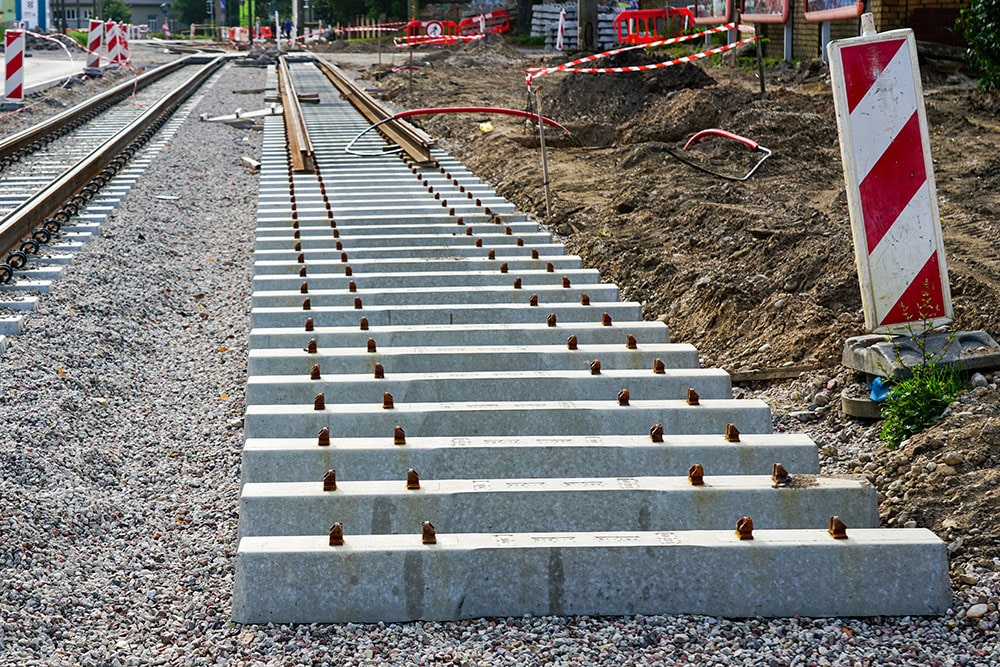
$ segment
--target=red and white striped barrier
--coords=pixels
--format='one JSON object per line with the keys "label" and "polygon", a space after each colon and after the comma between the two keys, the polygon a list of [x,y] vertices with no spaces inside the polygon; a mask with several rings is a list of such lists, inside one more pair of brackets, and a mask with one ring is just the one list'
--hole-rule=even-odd
{"label": "red and white striped barrier", "polygon": [[119,48],[120,64],[130,64],[130,50],[128,40],[128,24],[121,22],[118,24],[119,38]]}
{"label": "red and white striped barrier", "polygon": [[[628,51],[638,49],[645,49],[673,44],[698,38],[711,33],[726,32],[738,27],[734,22],[710,28],[698,33],[674,37],[641,44],[628,46],[592,55],[559,65],[545,68],[529,68],[526,79],[529,88],[534,79],[548,74],[560,72],[575,73],[614,73],[635,72],[653,70],[693,61],[728,51],[756,40],[757,36],[739,40],[703,52],[681,57],[668,61],[645,65],[604,68],[585,68],[577,66]],[[739,25],[740,30],[749,31],[754,29]]]}
{"label": "red and white striped barrier", "polygon": [[108,20],[105,24],[105,46],[109,62],[115,64],[119,63],[119,36],[116,22],[112,20]]}
{"label": "red and white striped barrier", "polygon": [[863,36],[834,41],[829,46],[831,76],[866,326],[870,331],[884,333],[917,331],[951,322],[953,314],[915,42],[912,29],[876,33],[870,13],[862,17]]}
{"label": "red and white striped barrier", "polygon": [[104,25],[101,20],[89,19],[88,45],[87,49],[88,55],[86,67],[90,69],[100,69],[100,55],[99,50],[102,46]]}
{"label": "red and white striped barrier", "polygon": [[15,30],[7,30],[5,34],[5,83],[4,87],[5,97],[8,101],[19,101],[23,100],[24,67],[25,31]]}

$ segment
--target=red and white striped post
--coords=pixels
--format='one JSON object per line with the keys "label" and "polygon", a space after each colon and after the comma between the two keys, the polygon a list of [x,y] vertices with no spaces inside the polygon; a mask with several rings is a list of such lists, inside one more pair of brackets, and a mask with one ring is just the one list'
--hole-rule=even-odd
{"label": "red and white striped post", "polygon": [[121,22],[118,24],[119,38],[119,44],[120,64],[130,64],[130,51],[128,39],[129,27],[127,23]]}
{"label": "red and white striped post", "polygon": [[115,64],[119,64],[119,37],[117,27],[117,23],[113,20],[108,20],[105,24],[105,44],[108,58],[110,63]]}
{"label": "red and white striped post", "polygon": [[950,292],[914,35],[910,29],[876,33],[871,13],[862,16],[862,36],[829,43],[830,68],[855,249],[867,330],[879,333],[917,332],[952,322],[953,314]]}
{"label": "red and white striped post", "polygon": [[19,102],[23,99],[24,67],[25,34],[22,30],[7,30],[5,34],[5,81],[4,88],[6,101]]}
{"label": "red and white striped post", "polygon": [[100,55],[99,51],[103,41],[103,31],[104,25],[101,20],[90,19],[89,24],[87,69],[100,69]]}

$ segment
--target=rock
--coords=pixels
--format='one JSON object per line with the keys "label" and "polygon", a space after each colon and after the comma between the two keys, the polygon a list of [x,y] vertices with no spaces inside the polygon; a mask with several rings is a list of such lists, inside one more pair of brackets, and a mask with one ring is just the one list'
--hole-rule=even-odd
{"label": "rock", "polygon": [[907,520],[904,524],[904,527],[912,529],[917,527],[917,523],[915,520],[909,519],[911,520]]}
{"label": "rock", "polygon": [[987,387],[989,383],[986,378],[983,374],[977,372],[972,375],[970,379],[970,384],[972,388],[980,388]]}
{"label": "rock", "polygon": [[967,618],[980,618],[985,615],[988,611],[988,605],[983,603],[979,603],[972,606],[967,610],[966,615]]}
{"label": "rock", "polygon": [[935,471],[939,465],[935,462],[931,461],[926,464],[925,468],[927,472],[931,473]]}
{"label": "rock", "polygon": [[945,477],[952,476],[956,475],[956,471],[953,467],[946,465],[942,465],[937,468],[936,472],[940,475]]}
{"label": "rock", "polygon": [[821,452],[824,457],[837,457],[839,453],[838,449],[835,445],[829,444],[830,445],[825,445],[821,448]]}
{"label": "rock", "polygon": [[803,410],[799,411],[790,412],[788,416],[801,422],[808,422],[817,420],[820,417],[815,412],[807,410]]}
{"label": "rock", "polygon": [[944,454],[942,458],[943,463],[949,466],[955,466],[960,464],[964,462],[964,457],[960,452],[949,451]]}
{"label": "rock", "polygon": [[957,577],[960,582],[967,585],[976,585],[979,581],[979,577],[973,574],[965,573]]}
{"label": "rock", "polygon": [[830,394],[825,390],[816,393],[813,397],[813,402],[820,407],[824,407],[829,405],[831,398]]}

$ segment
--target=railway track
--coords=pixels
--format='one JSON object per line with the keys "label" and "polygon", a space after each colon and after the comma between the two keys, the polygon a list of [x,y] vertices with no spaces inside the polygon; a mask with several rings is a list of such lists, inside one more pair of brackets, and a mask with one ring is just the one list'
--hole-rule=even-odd
{"label": "railway track", "polygon": [[[233,619],[245,623],[396,621],[532,614],[629,614],[700,613],[730,616],[941,614],[951,603],[945,545],[928,530],[880,530],[873,488],[855,479],[819,477],[816,445],[803,434],[772,434],[770,412],[763,402],[732,399],[730,377],[720,370],[699,368],[695,348],[672,342],[663,323],[641,321],[639,304],[620,301],[616,290],[451,157],[427,145],[427,160],[389,153],[391,145],[367,128],[378,120],[366,103],[363,116],[341,96],[355,97],[332,69],[306,61],[280,66],[297,95],[318,95],[319,104],[300,106],[301,118],[265,118],[260,191]],[[297,164],[304,134],[311,145],[312,170]]]}
{"label": "railway track", "polygon": [[74,238],[66,228],[99,194],[170,118],[179,106],[223,64],[224,59],[192,56],[156,69],[118,86],[43,123],[0,141],[0,258],[0,283],[13,283],[20,273],[22,290],[39,287],[30,281],[39,274],[23,273],[32,257],[50,258],[51,242]]}

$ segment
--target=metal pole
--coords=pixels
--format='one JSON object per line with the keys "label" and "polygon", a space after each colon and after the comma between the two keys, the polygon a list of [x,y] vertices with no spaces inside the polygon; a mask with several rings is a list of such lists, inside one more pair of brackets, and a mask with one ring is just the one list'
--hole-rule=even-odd
{"label": "metal pole", "polygon": [[546,219],[551,219],[551,206],[550,199],[549,178],[547,164],[547,157],[544,133],[544,122],[542,122],[542,110],[538,88],[534,89],[535,99],[535,105],[539,120],[538,121],[542,167],[543,183],[545,198]]}
{"label": "metal pole", "polygon": [[757,23],[754,27],[754,33],[757,38],[756,43],[756,52],[758,69],[758,73],[760,81],[760,88],[761,98],[764,99],[766,95],[764,72],[762,54],[762,50],[761,41],[759,33],[760,27]]}

